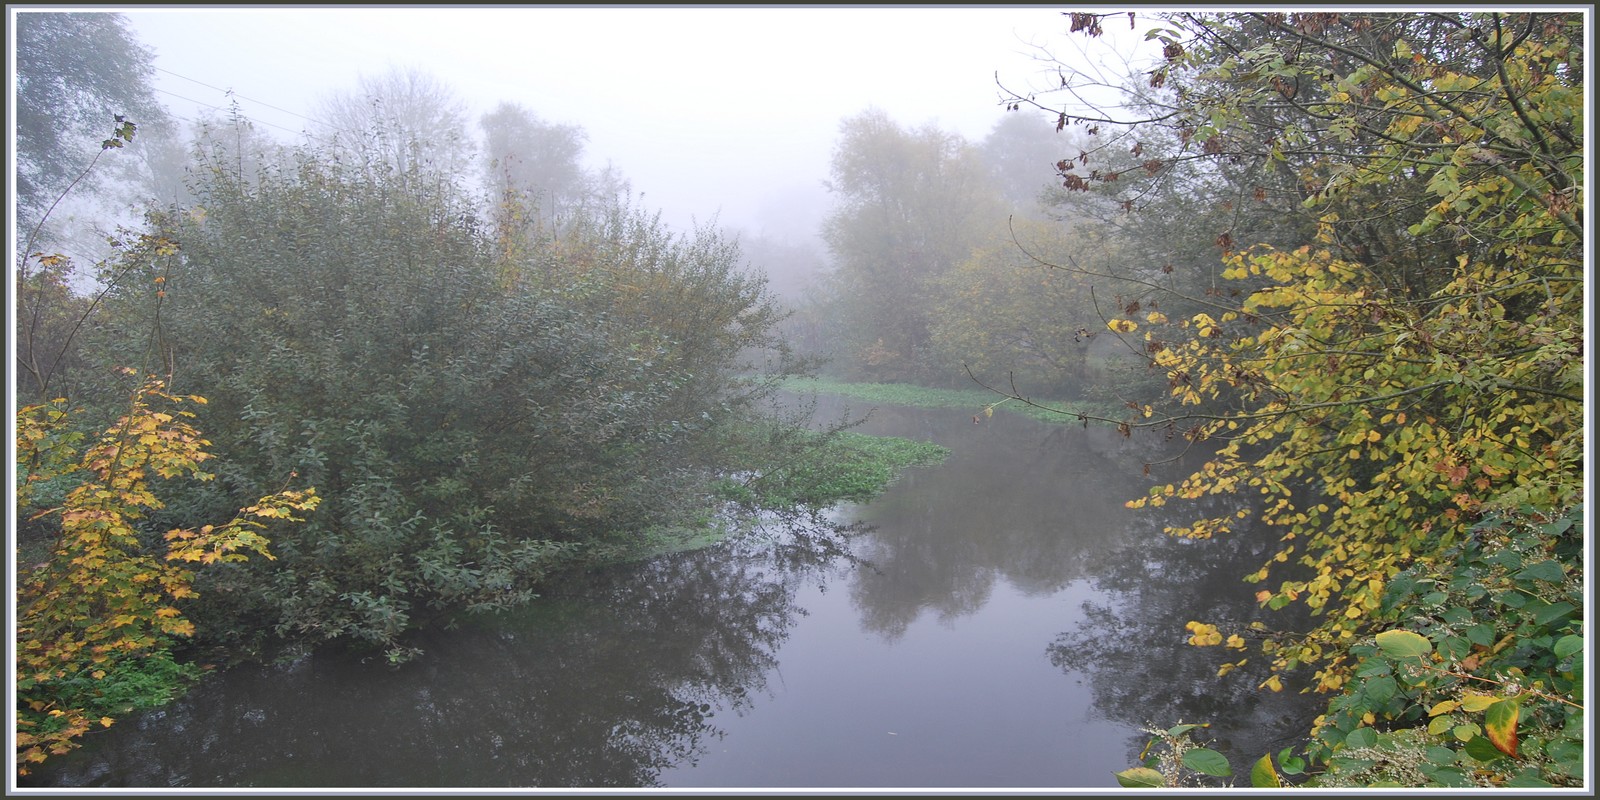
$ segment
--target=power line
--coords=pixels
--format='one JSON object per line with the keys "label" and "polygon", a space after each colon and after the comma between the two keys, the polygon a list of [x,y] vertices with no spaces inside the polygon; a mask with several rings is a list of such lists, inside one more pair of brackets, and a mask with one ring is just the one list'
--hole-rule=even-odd
{"label": "power line", "polygon": [[[180,99],[214,111],[223,111],[223,107],[214,105],[165,90],[155,89],[154,91]],[[274,123],[252,118],[241,113],[240,117],[252,123],[277,128],[292,134],[304,133],[302,131],[296,131]],[[192,123],[196,121],[174,114],[186,122]]]}
{"label": "power line", "polygon": [[[357,134],[360,132],[348,129],[239,94],[231,89],[226,89],[159,67],[154,67],[155,70],[215,91],[220,92],[231,99],[244,100],[304,120],[336,133]],[[226,109],[246,121],[271,127],[293,134],[300,135],[307,134],[308,130],[302,129],[298,131],[244,114],[236,108]],[[183,96],[173,92],[157,88],[153,90],[214,111],[224,111],[225,107]],[[179,116],[183,121],[192,123],[196,121]]]}
{"label": "power line", "polygon": [[242,95],[231,89],[223,89],[183,75],[161,68],[157,67],[156,70],[210,89],[221,92],[230,97],[234,97],[247,101],[327,127],[333,127],[326,123],[280,107]]}

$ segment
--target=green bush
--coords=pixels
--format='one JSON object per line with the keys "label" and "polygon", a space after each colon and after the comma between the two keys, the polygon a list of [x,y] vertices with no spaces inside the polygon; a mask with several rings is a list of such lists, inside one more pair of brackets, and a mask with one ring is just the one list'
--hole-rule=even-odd
{"label": "green bush", "polygon": [[[1486,518],[1473,527],[1471,538],[1443,552],[1446,563],[1419,563],[1395,576],[1383,593],[1382,616],[1392,627],[1349,648],[1356,661],[1351,677],[1320,717],[1300,757],[1290,747],[1277,754],[1263,754],[1249,778],[1254,787],[1278,787],[1286,776],[1303,776],[1307,788],[1558,788],[1582,786],[1585,775],[1582,507],[1547,513],[1531,509]],[[1192,738],[1203,725],[1186,724],[1156,731],[1139,765],[1116,774],[1126,787],[1200,785],[1232,777],[1231,770]]]}
{"label": "green bush", "polygon": [[510,249],[476,213],[477,203],[441,176],[407,175],[302,150],[293,160],[246,177],[220,168],[200,175],[195,208],[152,216],[152,231],[130,242],[119,268],[128,274],[108,300],[109,318],[94,331],[92,353],[107,365],[161,363],[171,371],[173,385],[210,398],[199,420],[214,444],[216,482],[175,496],[162,514],[175,520],[201,517],[291,479],[319,486],[326,504],[305,524],[274,542],[274,565],[234,565],[206,578],[203,631],[236,633],[222,644],[254,648],[276,635],[305,643],[341,639],[405,654],[404,633],[431,615],[462,607],[495,608],[526,601],[549,570],[644,541],[646,531],[704,515],[707,483],[728,440],[719,430],[750,418],[768,381],[744,378],[743,353],[769,344],[775,317],[760,280],[742,272],[737,248],[706,231],[680,239],[649,217],[619,206],[557,241]]}
{"label": "green bush", "polygon": [[1309,752],[1328,767],[1314,782],[1318,786],[1529,787],[1578,786],[1583,781],[1583,540],[1581,506],[1550,515],[1526,509],[1521,514],[1488,518],[1473,527],[1471,539],[1447,551],[1448,564],[1416,565],[1392,579],[1384,596],[1384,615],[1397,626],[1350,650],[1359,658],[1351,686],[1331,703],[1320,723]]}
{"label": "green bush", "polygon": [[824,507],[842,502],[865,502],[879,495],[905,468],[939,464],[950,452],[940,445],[895,437],[876,437],[845,431],[804,436],[788,456],[738,477],[721,479],[717,485],[719,495],[729,500],[765,509],[790,509],[802,507]]}

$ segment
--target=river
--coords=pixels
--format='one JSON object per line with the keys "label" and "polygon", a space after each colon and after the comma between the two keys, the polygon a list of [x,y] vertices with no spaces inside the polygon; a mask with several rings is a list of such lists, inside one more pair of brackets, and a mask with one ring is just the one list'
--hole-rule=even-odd
{"label": "river", "polygon": [[[372,659],[318,652],[286,665],[228,669],[173,704],[90,735],[82,750],[52,759],[20,783],[23,790],[64,787],[325,790],[628,789],[1094,791],[1117,786],[1113,773],[1134,765],[1150,726],[1207,721],[1209,742],[1247,776],[1249,763],[1303,735],[1319,703],[1294,693],[1257,690],[1262,674],[1244,670],[1216,679],[1225,652],[1185,644],[1187,620],[1265,619],[1242,576],[1259,567],[1274,542],[1265,530],[1194,542],[1167,538],[1160,527],[1178,520],[1122,506],[1154,482],[1181,478],[1194,460],[1143,468],[1175,452],[1175,442],[1124,438],[1106,429],[1047,424],[1002,412],[974,424],[970,410],[875,408],[861,432],[932,440],[953,449],[945,464],[909,470],[880,499],[832,511],[822,525],[785,527],[712,548],[568,576],[527,608],[422,636],[423,656],[396,669]],[[842,401],[827,401],[819,414],[840,414]]]}

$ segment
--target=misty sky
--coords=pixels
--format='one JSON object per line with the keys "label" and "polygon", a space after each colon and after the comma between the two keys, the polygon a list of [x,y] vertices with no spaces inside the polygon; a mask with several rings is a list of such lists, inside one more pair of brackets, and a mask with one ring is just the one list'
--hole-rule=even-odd
{"label": "misty sky", "polygon": [[929,123],[980,140],[1002,114],[996,77],[1018,89],[1046,84],[1041,46],[1062,59],[1074,57],[1060,6],[743,7],[480,7],[214,8],[121,6],[139,39],[155,51],[157,95],[181,118],[190,119],[229,104],[228,89],[244,114],[287,142],[321,126],[312,116],[319,100],[331,92],[353,90],[360,75],[376,76],[394,67],[420,69],[450,87],[469,104],[473,121],[503,101],[518,102],[548,122],[580,125],[588,132],[591,167],[612,163],[644,194],[643,203],[677,226],[717,217],[725,225],[782,232],[801,205],[786,213],[784,197],[826,197],[820,188],[841,120],[876,105],[906,127]]}

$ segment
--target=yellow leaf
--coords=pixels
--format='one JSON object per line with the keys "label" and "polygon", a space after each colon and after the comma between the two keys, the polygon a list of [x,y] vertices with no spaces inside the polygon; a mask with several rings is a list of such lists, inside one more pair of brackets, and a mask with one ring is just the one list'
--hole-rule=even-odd
{"label": "yellow leaf", "polygon": [[1516,728],[1519,715],[1519,706],[1516,700],[1507,699],[1496,702],[1487,709],[1484,731],[1486,736],[1497,749],[1509,756],[1516,758],[1518,753],[1518,736]]}
{"label": "yellow leaf", "polygon": [[107,717],[102,717],[99,721],[102,726],[108,728],[112,726],[114,722],[113,718]]}

